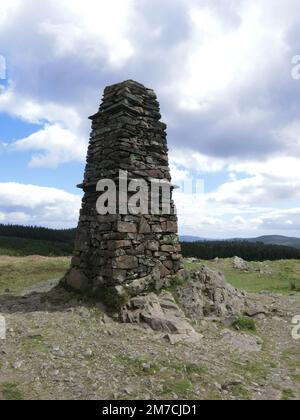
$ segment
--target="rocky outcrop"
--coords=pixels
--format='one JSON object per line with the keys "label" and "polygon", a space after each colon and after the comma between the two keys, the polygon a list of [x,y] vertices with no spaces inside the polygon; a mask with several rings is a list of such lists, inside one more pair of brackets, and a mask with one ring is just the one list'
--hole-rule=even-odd
{"label": "rocky outcrop", "polygon": [[237,256],[233,258],[233,267],[238,270],[245,271],[250,271],[251,269],[251,268],[250,264],[241,258]]}
{"label": "rocky outcrop", "polygon": [[166,333],[166,338],[173,344],[179,341],[194,342],[200,341],[201,337],[194,329],[186,318],[183,312],[176,303],[171,293],[163,290],[158,296],[154,293],[150,293],[146,295],[132,298],[128,303],[121,311],[120,320],[125,323],[135,323],[145,327],[151,328],[152,330]]}
{"label": "rocky outcrop", "polygon": [[224,276],[221,272],[214,271],[206,266],[202,266],[199,270],[190,271],[186,285],[177,288],[178,299],[183,307],[186,314],[191,318],[197,320],[212,316],[220,317],[224,318],[244,313],[248,305],[245,293],[239,291],[227,283]]}
{"label": "rocky outcrop", "polygon": [[164,279],[164,284],[160,284],[161,288],[167,287],[173,289],[173,294],[163,289],[154,293],[145,293],[133,298],[129,299],[127,305],[121,309],[120,316],[121,321],[127,323],[135,323],[154,330],[166,333],[168,338],[171,343],[175,343],[179,341],[194,342],[200,341],[201,337],[191,325],[191,320],[196,321],[200,321],[207,317],[214,318],[218,318],[225,322],[250,311],[248,300],[246,294],[235,289],[227,283],[222,273],[214,271],[203,265],[199,270],[190,271],[186,270],[179,271],[176,277],[169,277]]}

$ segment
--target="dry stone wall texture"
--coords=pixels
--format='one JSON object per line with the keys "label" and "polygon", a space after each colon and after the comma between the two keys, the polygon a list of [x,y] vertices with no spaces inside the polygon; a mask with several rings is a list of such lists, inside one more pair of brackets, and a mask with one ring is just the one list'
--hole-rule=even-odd
{"label": "dry stone wall texture", "polygon": [[[84,193],[71,268],[63,281],[73,288],[81,290],[123,285],[127,285],[138,279],[144,278],[148,281],[176,274],[181,268],[181,252],[178,237],[177,218],[174,204],[171,199],[171,212],[164,214],[163,210],[158,214],[120,214],[123,196],[119,202],[119,170],[127,171],[128,182],[134,179],[144,179],[149,187],[149,198],[151,194],[150,179],[171,181],[168,160],[166,125],[160,121],[161,117],[159,105],[155,92],[134,81],[127,81],[106,88],[99,112],[90,118],[92,122],[92,131],[88,151],[86,168],[83,182],[79,187],[83,189]],[[102,179],[113,179],[117,186],[117,214],[100,215],[97,211],[96,204],[99,194],[96,190],[97,182]]]}

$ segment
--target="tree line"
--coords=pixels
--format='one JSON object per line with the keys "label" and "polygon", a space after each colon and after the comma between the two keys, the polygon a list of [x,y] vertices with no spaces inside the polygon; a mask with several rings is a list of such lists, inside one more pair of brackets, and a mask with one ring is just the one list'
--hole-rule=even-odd
{"label": "tree line", "polygon": [[[71,255],[76,232],[76,229],[52,229],[44,227],[0,224],[0,246],[2,255],[10,250],[21,255],[30,255],[33,253],[43,255]],[[287,259],[300,259],[300,250],[295,248],[281,245],[271,245],[260,242],[236,241],[200,241],[196,242],[181,242],[183,257],[195,257],[200,259],[209,260],[216,258],[230,258],[238,256],[248,261],[257,261]],[[22,239],[15,242],[14,238]]]}
{"label": "tree line", "polygon": [[195,257],[200,259],[209,260],[217,258],[231,258],[237,255],[247,261],[262,261],[269,260],[292,259],[300,259],[300,250],[295,248],[279,245],[269,245],[259,242],[255,242],[253,243],[245,241],[201,241],[197,242],[181,242],[183,257]]}
{"label": "tree line", "polygon": [[30,239],[51,241],[56,242],[62,242],[73,243],[75,237],[76,229],[52,229],[43,227],[33,226],[12,225],[8,225],[0,224],[0,236],[9,237],[14,237]]}

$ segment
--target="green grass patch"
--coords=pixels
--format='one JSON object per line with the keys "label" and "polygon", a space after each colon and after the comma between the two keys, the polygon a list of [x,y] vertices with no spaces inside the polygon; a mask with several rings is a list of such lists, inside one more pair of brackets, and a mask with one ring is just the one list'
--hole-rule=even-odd
{"label": "green grass patch", "polygon": [[283,390],[282,395],[282,400],[291,400],[295,399],[295,392],[294,394],[293,390],[287,389],[285,390]]}
{"label": "green grass patch", "polygon": [[127,304],[130,298],[128,293],[124,288],[124,292],[118,292],[115,287],[108,287],[104,288],[100,288],[95,291],[91,291],[87,290],[84,294],[88,297],[93,300],[93,299],[100,300],[105,306],[108,312],[114,313],[119,312],[121,308]]}
{"label": "green grass patch", "polygon": [[151,376],[161,384],[164,385],[160,395],[165,398],[172,398],[173,394],[175,394],[180,398],[184,399],[189,398],[194,398],[193,388],[197,383],[205,381],[205,375],[209,375],[207,368],[195,363],[184,363],[178,360],[162,360],[158,359],[152,360],[146,357],[134,358],[125,355],[121,355],[114,358],[116,362],[126,367],[126,372],[135,377],[146,376]]}
{"label": "green grass patch", "polygon": [[70,264],[70,258],[66,257],[59,257],[55,258],[35,256],[27,257],[2,257],[0,259],[0,294],[4,294],[7,289],[12,293],[16,293],[41,282],[56,278],[60,278],[64,275]]}
{"label": "green grass patch", "polygon": [[24,400],[24,398],[22,394],[19,390],[17,385],[13,383],[5,383],[1,385],[1,391],[4,398],[4,400]]}
{"label": "green grass patch", "polygon": [[247,361],[241,369],[241,371],[245,377],[256,380],[257,381],[261,380],[266,379],[267,376],[269,371],[268,363],[266,362],[264,363],[252,361]]}
{"label": "green grass patch", "polygon": [[250,400],[251,398],[251,393],[247,390],[241,385],[234,385],[231,390],[232,394],[237,398],[243,400]]}
{"label": "green grass patch", "polygon": [[178,398],[182,398],[186,399],[191,398],[192,390],[192,383],[187,379],[186,378],[175,380],[173,378],[169,378],[171,379],[165,381],[164,384],[163,388],[164,388],[163,394],[165,395],[169,395],[176,394]]}
{"label": "green grass patch", "polygon": [[115,357],[115,360],[119,363],[126,366],[132,374],[137,376],[144,375],[153,375],[157,373],[161,368],[161,364],[155,361],[150,361],[149,359],[145,358],[132,358],[125,356],[121,355],[123,356],[119,356]]}
{"label": "green grass patch", "polygon": [[233,259],[229,259],[221,259],[217,262],[213,260],[211,261],[206,261],[202,260],[198,263],[185,263],[186,268],[191,269],[196,269],[203,264],[214,270],[220,271],[224,273],[227,281],[236,288],[251,293],[257,293],[265,291],[282,294],[287,294],[293,291],[300,291],[300,260],[285,260],[258,262],[254,262],[250,263],[254,271],[244,272],[233,268]]}
{"label": "green grass patch", "polygon": [[28,354],[33,353],[36,355],[37,351],[39,353],[45,353],[49,350],[43,339],[41,336],[37,335],[38,336],[24,337],[21,341],[21,343],[22,351]]}
{"label": "green grass patch", "polygon": [[256,330],[256,326],[255,322],[252,318],[245,316],[241,316],[243,317],[239,317],[234,323],[233,326],[238,330],[255,332]]}
{"label": "green grass patch", "polygon": [[300,374],[292,374],[291,376],[294,381],[298,383],[300,383]]}

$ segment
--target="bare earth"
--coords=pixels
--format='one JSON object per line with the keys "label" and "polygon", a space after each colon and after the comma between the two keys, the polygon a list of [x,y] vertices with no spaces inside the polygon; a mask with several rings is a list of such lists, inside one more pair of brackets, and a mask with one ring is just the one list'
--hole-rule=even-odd
{"label": "bare earth", "polygon": [[204,336],[198,345],[180,344],[172,345],[165,340],[161,334],[132,325],[115,323],[101,311],[101,305],[84,302],[79,297],[55,287],[55,280],[39,284],[17,294],[0,296],[0,313],[5,316],[8,330],[6,340],[0,340],[0,399],[187,399],[300,399],[300,342],[292,339],[292,318],[300,312],[300,294],[278,295],[269,293],[253,294],[251,298],[261,305],[268,305],[269,315],[259,315],[256,319],[257,333],[246,333],[227,328],[217,320],[205,320],[193,327]]}

